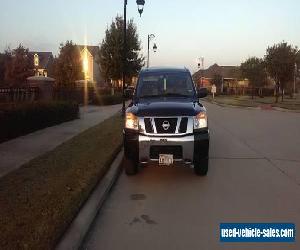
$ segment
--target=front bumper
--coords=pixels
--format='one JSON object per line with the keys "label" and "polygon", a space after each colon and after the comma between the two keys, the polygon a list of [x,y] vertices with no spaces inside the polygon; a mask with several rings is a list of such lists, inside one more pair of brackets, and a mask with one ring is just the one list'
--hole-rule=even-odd
{"label": "front bumper", "polygon": [[209,145],[209,130],[205,130],[193,134],[189,134],[182,136],[153,136],[142,134],[135,133],[131,131],[124,131],[124,152],[126,157],[140,163],[147,163],[153,161],[158,161],[158,158],[153,156],[151,152],[151,147],[153,150],[153,146],[157,148],[168,148],[179,146],[182,150],[181,156],[173,159],[176,161],[181,161],[185,163],[193,163],[196,155],[200,156],[202,158],[208,157]]}

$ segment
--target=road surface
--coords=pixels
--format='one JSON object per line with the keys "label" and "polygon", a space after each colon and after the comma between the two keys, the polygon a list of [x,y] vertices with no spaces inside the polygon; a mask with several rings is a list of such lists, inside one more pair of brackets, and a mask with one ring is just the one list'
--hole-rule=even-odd
{"label": "road surface", "polygon": [[[194,175],[192,169],[176,167],[159,167],[154,165],[143,168],[137,176],[128,177],[123,173],[114,187],[108,199],[96,219],[82,249],[144,249],[231,249],[300,249],[299,235],[300,217],[300,114],[284,112],[263,110],[253,110],[238,108],[226,108],[206,103],[208,111],[211,136],[210,159],[210,168],[207,177],[199,177]],[[296,243],[250,243],[246,244],[236,243],[219,243],[219,222],[288,222],[295,223],[298,230],[296,237]]]}

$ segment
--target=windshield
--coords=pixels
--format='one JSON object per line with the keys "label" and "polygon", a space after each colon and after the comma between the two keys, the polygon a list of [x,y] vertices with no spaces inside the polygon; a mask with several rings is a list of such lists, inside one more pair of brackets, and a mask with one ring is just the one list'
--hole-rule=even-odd
{"label": "windshield", "polygon": [[139,98],[156,97],[165,96],[188,97],[194,97],[195,93],[194,85],[191,78],[189,74],[185,72],[184,73],[180,72],[181,73],[148,73],[140,75],[138,83],[136,96]]}

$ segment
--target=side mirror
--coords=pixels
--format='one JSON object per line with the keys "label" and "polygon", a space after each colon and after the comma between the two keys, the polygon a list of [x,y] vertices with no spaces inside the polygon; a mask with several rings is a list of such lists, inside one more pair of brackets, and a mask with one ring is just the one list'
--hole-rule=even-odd
{"label": "side mirror", "polygon": [[200,88],[198,89],[197,90],[197,94],[198,98],[203,98],[207,96],[208,95],[208,91],[207,88]]}

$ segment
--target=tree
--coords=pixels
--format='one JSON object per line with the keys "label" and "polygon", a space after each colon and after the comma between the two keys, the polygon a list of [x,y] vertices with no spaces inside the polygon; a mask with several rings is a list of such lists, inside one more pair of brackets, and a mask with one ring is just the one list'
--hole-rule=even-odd
{"label": "tree", "polygon": [[293,79],[294,71],[294,67],[296,60],[297,49],[290,45],[285,42],[281,42],[283,43],[276,44],[271,47],[268,47],[266,53],[265,57],[266,65],[267,70],[271,77],[275,80],[276,84],[276,102],[278,102],[279,85],[280,86],[282,95],[282,100],[283,102],[284,89],[287,83]]}
{"label": "tree", "polygon": [[299,49],[296,55],[296,62],[298,70],[300,69],[300,51]]}
{"label": "tree", "polygon": [[261,87],[265,85],[266,83],[266,78],[267,76],[265,67],[265,63],[263,59],[255,57],[251,57],[248,59],[243,63],[242,63],[240,67],[242,74],[243,77],[248,79],[252,87]]}
{"label": "tree", "polygon": [[20,44],[17,48],[11,51],[8,49],[5,53],[5,80],[8,84],[15,85],[20,85],[24,84],[27,78],[28,77],[32,75],[32,71],[30,61],[28,54],[28,48],[26,48]]}
{"label": "tree", "polygon": [[79,48],[71,41],[66,41],[65,45],[61,42],[60,47],[59,57],[54,59],[54,75],[56,79],[58,85],[63,86],[74,86],[76,80],[81,80],[84,78],[82,64],[82,60],[81,60]]}
{"label": "tree", "polygon": [[252,87],[252,100],[253,98],[253,93],[254,95],[253,89],[256,87],[263,87],[266,83],[267,75],[265,67],[265,63],[263,59],[255,57],[251,57],[241,64],[240,69],[243,77],[248,79],[251,87]]}
{"label": "tree", "polygon": [[4,85],[6,82],[5,76],[6,74],[6,67],[7,69],[9,62],[10,64],[11,56],[11,51],[9,48],[5,50],[4,53],[0,53],[0,85]]}
{"label": "tree", "polygon": [[212,84],[216,85],[217,88],[220,88],[222,84],[223,80],[222,76],[221,75],[216,73],[215,75],[214,73],[214,75],[211,81],[212,81]]}
{"label": "tree", "polygon": [[100,47],[99,56],[99,62],[101,71],[106,80],[110,79],[117,80],[122,78],[123,66],[125,67],[125,72],[127,77],[130,78],[137,75],[140,70],[144,64],[144,57],[140,55],[141,46],[141,42],[139,40],[136,27],[132,20],[129,21],[127,27],[127,38],[126,36],[127,45],[126,52],[125,52],[127,60],[126,65],[123,65],[123,43],[124,45],[123,33],[124,21],[122,17],[117,16],[110,26],[110,28],[106,30],[105,38],[103,40]]}

